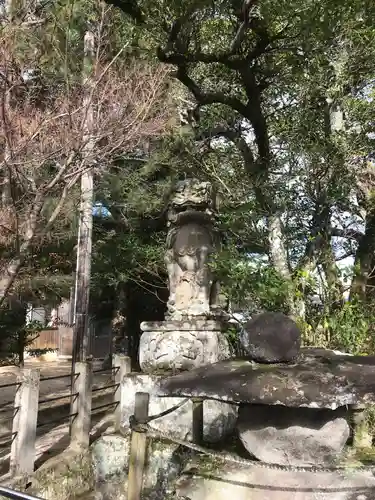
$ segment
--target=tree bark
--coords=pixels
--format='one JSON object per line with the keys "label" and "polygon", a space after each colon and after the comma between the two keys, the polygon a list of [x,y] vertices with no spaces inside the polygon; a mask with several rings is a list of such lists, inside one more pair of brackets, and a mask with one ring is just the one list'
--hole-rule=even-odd
{"label": "tree bark", "polygon": [[350,295],[351,299],[357,297],[365,300],[368,281],[371,274],[372,268],[373,256],[375,252],[375,209],[369,209],[366,215],[365,230],[365,234],[360,238],[355,257],[354,270],[354,276],[351,284]]}
{"label": "tree bark", "polygon": [[335,257],[332,247],[331,238],[328,237],[324,239],[320,257],[320,261],[326,278],[328,291],[327,295],[330,311],[341,307],[343,303],[344,297],[343,298],[344,289],[342,282],[341,282]]}
{"label": "tree bark", "polygon": [[[8,167],[12,156],[12,127],[8,120],[8,113],[11,103],[13,79],[12,68],[8,68],[9,61],[4,61],[5,67],[4,73],[6,77],[2,82],[2,90],[1,118],[5,141],[4,150],[4,154],[2,178],[2,182],[1,203],[3,208],[9,207],[12,203],[11,188],[11,169]],[[16,14],[17,4],[16,0],[5,0],[4,5],[4,10],[5,14],[4,19],[4,23],[9,25],[14,22]]]}
{"label": "tree bark", "polygon": [[113,352],[117,354],[119,352],[129,356],[129,340],[127,336],[127,304],[126,283],[119,283],[117,290],[117,301],[112,320],[112,330],[113,348]]}
{"label": "tree bark", "polygon": [[268,217],[269,239],[269,247],[270,257],[273,264],[275,268],[282,277],[287,280],[291,280],[291,275],[289,266],[288,261],[286,249],[284,243],[284,237],[281,219],[278,214],[273,214]]}

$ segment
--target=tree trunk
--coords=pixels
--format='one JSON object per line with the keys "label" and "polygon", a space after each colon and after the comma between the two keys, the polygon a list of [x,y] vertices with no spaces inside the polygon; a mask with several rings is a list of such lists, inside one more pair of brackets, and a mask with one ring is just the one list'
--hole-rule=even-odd
{"label": "tree trunk", "polygon": [[354,275],[351,286],[350,293],[350,298],[358,297],[362,299],[366,299],[366,289],[372,269],[372,263],[375,250],[375,210],[368,210],[366,217],[366,224],[365,233],[360,239],[355,258],[354,269]]}
{"label": "tree trunk", "polygon": [[298,296],[294,292],[293,278],[290,270],[286,248],[285,249],[284,236],[282,222],[279,214],[276,213],[269,216],[268,220],[269,242],[270,259],[276,271],[290,284],[290,288],[287,299],[287,303],[290,316],[295,320],[305,318],[306,310],[305,302],[303,296]]}
{"label": "tree trunk", "polygon": [[285,248],[283,231],[282,224],[280,217],[277,213],[273,215],[269,216],[268,220],[269,226],[269,244],[271,261],[275,268],[281,276],[287,280],[291,280],[291,275],[288,263],[287,253]]}
{"label": "tree trunk", "polygon": [[[5,142],[4,147],[4,155],[3,160],[4,168],[1,176],[2,180],[1,204],[3,208],[9,207],[12,202],[11,189],[11,171],[8,165],[9,165],[12,155],[12,130],[11,123],[8,122],[8,113],[11,103],[12,84],[13,80],[12,68],[8,68],[8,62],[4,60],[5,67],[3,70],[6,78],[2,82],[1,88],[2,96],[2,109],[1,118]],[[17,4],[16,0],[5,0],[4,5],[4,10],[5,14],[3,24],[12,24],[17,11]]]}
{"label": "tree trunk", "polygon": [[323,244],[320,261],[326,278],[328,290],[328,298],[330,311],[331,311],[342,306],[343,302],[344,287],[340,279],[335,257],[333,251],[331,243],[331,238],[325,238]]}
{"label": "tree trunk", "polygon": [[112,328],[113,350],[114,353],[119,352],[124,354],[129,355],[129,340],[127,336],[127,306],[126,283],[119,283],[118,288],[118,295],[116,305],[113,316],[112,323]]}

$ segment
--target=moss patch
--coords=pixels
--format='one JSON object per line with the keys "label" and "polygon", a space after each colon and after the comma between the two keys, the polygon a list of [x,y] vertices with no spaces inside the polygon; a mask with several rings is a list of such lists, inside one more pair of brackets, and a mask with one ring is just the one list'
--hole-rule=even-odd
{"label": "moss patch", "polygon": [[61,455],[57,464],[49,464],[49,466],[38,470],[33,481],[32,492],[48,499],[61,500],[69,499],[74,494],[78,494],[83,493],[91,489],[94,485],[91,464],[91,454],[87,452],[77,453],[72,450],[68,450],[65,454]]}
{"label": "moss patch", "polygon": [[356,449],[352,447],[347,447],[341,457],[339,461],[338,465],[343,466],[350,468],[359,468],[364,466],[373,465],[375,466],[375,447],[368,448]]}
{"label": "moss patch", "polygon": [[88,451],[81,452],[69,449],[59,455],[49,460],[31,476],[27,477],[18,477],[10,479],[2,484],[20,491],[25,491],[27,485],[32,484],[27,489],[27,493],[47,499],[60,500],[68,500],[74,495],[83,493],[90,490],[94,486],[91,465],[91,457]]}

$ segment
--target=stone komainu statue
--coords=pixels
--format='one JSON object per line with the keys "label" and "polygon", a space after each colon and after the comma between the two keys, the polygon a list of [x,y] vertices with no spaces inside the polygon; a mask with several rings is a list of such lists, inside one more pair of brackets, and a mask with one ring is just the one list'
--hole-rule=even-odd
{"label": "stone komainu statue", "polygon": [[217,286],[209,266],[209,258],[219,245],[219,237],[214,225],[215,196],[211,185],[207,182],[200,182],[194,179],[188,179],[177,184],[174,196],[170,203],[168,217],[170,227],[167,238],[167,248],[165,260],[169,277],[169,293],[168,309],[171,317],[188,316],[207,316],[211,311],[212,304],[215,300]]}

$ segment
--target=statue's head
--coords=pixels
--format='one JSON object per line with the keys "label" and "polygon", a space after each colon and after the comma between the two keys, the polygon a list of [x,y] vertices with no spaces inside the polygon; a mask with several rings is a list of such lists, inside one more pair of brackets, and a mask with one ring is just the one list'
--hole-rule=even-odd
{"label": "statue's head", "polygon": [[215,208],[215,194],[211,183],[205,181],[201,181],[191,178],[176,183],[174,193],[170,203],[174,210],[178,211],[182,211],[188,208],[202,210]]}

